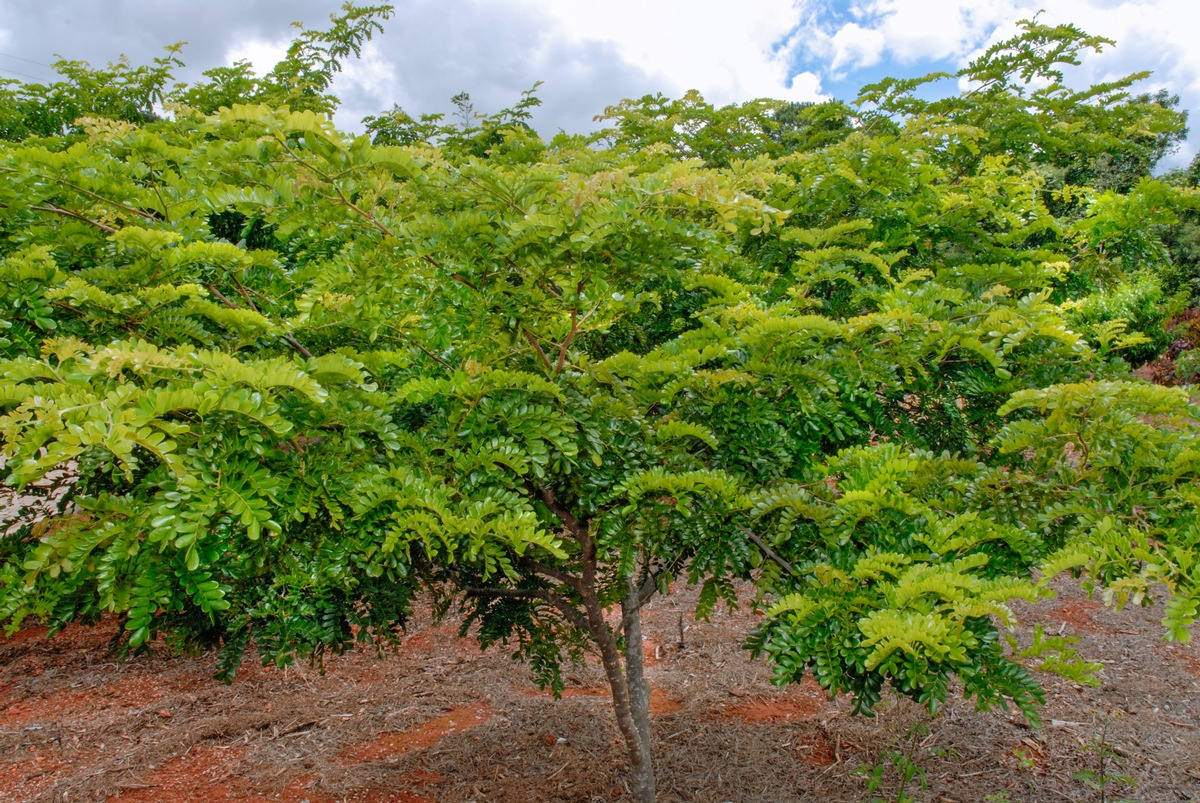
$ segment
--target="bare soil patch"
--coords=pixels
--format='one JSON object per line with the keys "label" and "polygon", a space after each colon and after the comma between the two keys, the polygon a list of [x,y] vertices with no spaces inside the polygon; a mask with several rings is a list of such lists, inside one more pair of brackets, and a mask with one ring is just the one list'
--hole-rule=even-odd
{"label": "bare soil patch", "polygon": [[835,710],[828,696],[811,677],[806,677],[784,696],[776,695],[762,695],[754,697],[748,701],[722,707],[721,717],[753,723],[776,722],[811,719],[827,715]]}
{"label": "bare soil patch", "polygon": [[[229,686],[213,680],[214,660],[150,655],[120,664],[106,652],[115,624],[70,629],[51,640],[37,627],[0,642],[0,800],[146,803],[242,801],[394,801],[401,803],[444,801],[609,801],[626,799],[623,752],[601,671],[594,663],[572,670],[562,700],[532,689],[527,672],[499,648],[482,654],[472,640],[457,638],[457,621],[437,624],[417,620],[399,653],[381,660],[368,648],[333,659],[324,667],[264,668],[249,662]],[[889,752],[910,750],[926,772],[927,789],[909,788],[918,800],[964,803],[1003,793],[1012,801],[1099,801],[1101,795],[1070,776],[1097,767],[1101,737],[1114,752],[1107,771],[1130,778],[1132,785],[1115,782],[1106,794],[1150,802],[1200,800],[1200,649],[1161,642],[1161,608],[1109,611],[1063,583],[1059,600],[1020,610],[1024,628],[1039,621],[1047,631],[1079,634],[1081,656],[1105,662],[1098,690],[1046,676],[1045,728],[1036,731],[1011,712],[976,713],[970,703],[954,702],[933,719],[909,702],[887,698],[874,719],[851,716],[848,699],[831,700],[810,680],[782,690],[771,687],[769,668],[750,659],[740,642],[759,617],[747,606],[693,622],[694,590],[684,588],[648,607],[645,626],[662,799],[669,801],[859,801],[868,796],[860,766],[887,765]],[[895,774],[889,770],[881,796],[894,795]]]}
{"label": "bare soil patch", "polygon": [[456,708],[423,724],[414,730],[384,732],[364,743],[344,750],[338,755],[343,763],[351,764],[392,759],[414,751],[432,747],[454,734],[478,726],[492,717],[491,707],[484,703]]}

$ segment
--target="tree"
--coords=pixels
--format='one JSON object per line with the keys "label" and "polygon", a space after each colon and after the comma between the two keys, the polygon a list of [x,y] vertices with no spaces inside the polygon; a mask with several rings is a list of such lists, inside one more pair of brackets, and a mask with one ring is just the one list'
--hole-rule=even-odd
{"label": "tree", "polygon": [[[1019,34],[993,45],[956,74],[937,72],[913,79],[887,78],[863,88],[856,103],[887,119],[918,119],[924,115],[982,132],[977,150],[946,149],[945,155],[968,167],[984,156],[999,154],[1061,172],[1064,184],[1089,185],[1103,178],[1117,189],[1126,189],[1149,172],[1162,157],[1186,138],[1186,113],[1177,112],[1178,98],[1166,92],[1130,97],[1129,88],[1150,75],[1144,71],[1074,91],[1066,81],[1065,68],[1080,65],[1082,54],[1116,44],[1111,39],[1090,35],[1071,24],[1048,26],[1035,18],[1019,21]],[[915,91],[942,80],[966,81],[972,89],[933,101],[918,97]]]}
{"label": "tree", "polygon": [[328,92],[336,73],[341,71],[343,61],[351,56],[359,57],[363,47],[375,34],[383,31],[383,22],[392,16],[393,7],[389,5],[359,6],[345,1],[341,13],[330,15],[331,25],[327,30],[304,30],[302,23],[292,23],[300,32],[289,46],[284,58],[262,77],[255,76],[248,61],[240,61],[229,67],[216,67],[203,73],[208,80],[191,87],[179,85],[170,97],[171,102],[184,104],[202,113],[211,114],[221,108],[237,104],[258,103],[300,111],[307,110],[331,116],[340,101]]}
{"label": "tree", "polygon": [[[6,339],[0,369],[0,426],[11,483],[23,484],[68,461],[76,464],[75,511],[0,542],[0,617],[13,628],[32,615],[56,628],[116,612],[125,651],[145,649],[161,635],[175,648],[218,648],[228,676],[252,641],[267,662],[321,656],[365,639],[393,643],[420,589],[461,607],[482,645],[514,641],[541,684],[560,690],[562,663],[594,649],[606,671],[638,801],[655,798],[649,695],[640,656],[640,609],[678,577],[702,585],[699,615],[735,601],[735,578],[754,579],[773,604],[751,645],[774,660],[781,682],[810,670],[830,692],[849,691],[869,711],[887,685],[936,708],[956,676],[983,705],[1013,700],[1032,718],[1041,690],[1001,637],[1009,600],[1046,594],[1035,573],[1085,568],[1120,600],[1161,582],[1173,592],[1169,633],[1184,639],[1200,592],[1195,556],[1196,439],[1184,392],[1129,383],[1121,352],[1139,342],[1122,321],[1099,321],[1086,336],[1069,326],[1062,302],[1100,287],[1090,267],[1078,278],[1071,259],[1119,243],[1153,243],[1127,204],[1157,209],[1156,191],[1089,206],[1091,228],[1055,216],[1043,198],[1044,178],[1023,159],[993,152],[969,166],[945,159],[947,136],[970,152],[985,136],[929,116],[812,140],[777,157],[772,114],[724,113],[689,95],[682,146],[644,148],[648,140],[678,132],[673,116],[625,114],[605,147],[576,136],[544,142],[523,124],[533,95],[480,125],[403,139],[404,119],[376,127],[376,140],[339,134],[324,115],[327,83],[314,79],[292,109],[250,104],[180,106],[170,121],[81,120],[77,148],[34,139],[0,149],[0,256]],[[331,64],[300,44],[293,74],[331,73]],[[370,35],[370,19],[348,6],[344,41]],[[216,81],[227,98],[245,76],[236,67]]]}
{"label": "tree", "polygon": [[157,120],[156,106],[164,101],[174,68],[183,65],[178,56],[183,42],[166,47],[166,54],[149,66],[133,66],[124,58],[101,69],[94,69],[85,62],[59,58],[52,66],[64,79],[49,85],[27,83],[6,79],[0,81],[0,140],[18,141],[31,137],[54,138],[79,134],[76,120],[92,116],[137,123]]}
{"label": "tree", "polygon": [[764,132],[778,147],[777,155],[799,151],[814,150],[841,141],[853,132],[855,127],[861,123],[849,106],[839,101],[826,101],[821,103],[803,102],[791,102],[779,106],[764,125]]}

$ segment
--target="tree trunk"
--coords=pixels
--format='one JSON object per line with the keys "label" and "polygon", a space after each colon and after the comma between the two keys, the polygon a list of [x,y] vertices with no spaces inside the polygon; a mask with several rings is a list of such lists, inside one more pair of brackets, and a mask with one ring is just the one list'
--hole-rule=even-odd
{"label": "tree trunk", "polygon": [[[629,745],[633,768],[634,800],[654,801],[656,784],[650,728],[650,689],[644,675],[644,654],[641,631],[640,602],[637,588],[631,581],[626,596],[622,603],[622,617],[625,640],[626,677],[630,701],[630,714],[637,733],[637,745]],[[639,789],[645,789],[645,797],[639,797]]]}
{"label": "tree trunk", "polygon": [[585,525],[558,502],[552,492],[534,487],[534,491],[576,538],[581,548],[582,565],[576,588],[581,598],[586,616],[583,623],[590,637],[599,649],[612,696],[618,726],[626,743],[630,764],[631,793],[635,803],[656,803],[656,783],[651,742],[649,712],[649,690],[644,674],[640,613],[641,597],[632,577],[626,578],[625,594],[622,600],[622,626],[625,637],[624,665],[616,636],[606,621],[598,593],[596,544]]}
{"label": "tree trunk", "polygon": [[603,664],[610,687],[618,726],[626,743],[630,766],[631,793],[634,803],[656,803],[656,783],[650,735],[649,690],[644,674],[640,621],[640,606],[636,590],[632,585],[622,603],[622,623],[625,633],[625,648],[624,662],[616,638],[606,622],[594,589],[585,582],[583,594],[590,636],[600,649]]}

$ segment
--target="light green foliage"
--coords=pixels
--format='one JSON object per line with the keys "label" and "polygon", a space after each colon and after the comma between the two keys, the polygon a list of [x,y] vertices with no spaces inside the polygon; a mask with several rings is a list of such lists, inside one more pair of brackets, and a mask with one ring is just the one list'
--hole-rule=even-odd
{"label": "light green foliage", "polygon": [[178,58],[183,42],[166,47],[164,56],[154,60],[153,66],[133,66],[124,58],[101,69],[93,69],[85,62],[60,58],[52,67],[63,79],[48,85],[24,83],[8,78],[0,79],[0,140],[17,141],[32,137],[54,138],[66,135],[68,140],[75,139],[81,128],[81,118],[95,118],[132,123],[143,123],[156,118],[155,105],[165,101],[173,70],[184,63]]}
{"label": "light green foliage", "polygon": [[740,160],[749,160],[762,155],[776,156],[793,152],[814,150],[843,140],[851,133],[857,120],[852,110],[844,103],[833,101],[818,104],[785,102],[762,99],[716,109],[698,93],[693,90],[678,99],[670,99],[660,94],[625,100],[606,109],[601,119],[613,125],[600,134],[602,139],[673,158],[698,158],[710,166],[727,167]]}
{"label": "light green foliage", "polygon": [[1196,560],[1200,534],[1197,475],[1200,465],[1194,407],[1189,409],[1187,393],[1182,389],[1123,383],[1086,383],[1017,393],[1004,411],[1036,410],[1041,416],[1013,423],[997,440],[998,450],[1012,461],[1012,483],[1026,492],[1038,510],[1032,521],[1052,538],[1053,551],[1042,568],[1048,576],[1075,565],[1089,568],[1089,586],[1101,589],[1106,600],[1115,605],[1144,601],[1150,585],[1161,582],[1173,593],[1164,622],[1170,638],[1187,642],[1200,596],[1200,568]]}
{"label": "light green foliage", "polygon": [[[175,95],[174,119],[138,122],[94,108],[65,135],[0,146],[0,430],[9,483],[27,483],[67,461],[75,465],[74,512],[0,543],[0,616],[13,628],[32,615],[55,626],[115,611],[131,648],[168,633],[182,646],[223,648],[222,672],[232,671],[250,640],[273,662],[342,649],[355,639],[392,640],[419,588],[461,605],[482,644],[513,640],[542,683],[558,687],[560,663],[590,642],[612,661],[640,606],[678,577],[702,584],[700,614],[736,600],[734,579],[753,578],[773,603],[751,646],[772,658],[780,683],[812,671],[825,689],[851,692],[868,712],[889,686],[936,709],[956,680],[983,705],[1012,701],[1033,718],[1042,692],[1022,662],[1077,669],[1067,643],[1043,639],[1015,655],[1001,634],[1015,619],[1008,603],[1049,593],[1035,573],[1081,568],[1112,602],[1143,601],[1153,583],[1169,589],[1168,632],[1183,640],[1198,608],[1196,444],[1185,393],[1121,381],[1124,364],[1109,357],[1152,329],[1153,271],[1161,252],[1148,225],[1166,220],[1178,196],[1152,181],[1095,195],[1085,208],[1052,191],[1044,166],[1109,152],[1135,122],[1167,134],[1178,121],[1159,106],[1125,98],[1122,83],[1079,95],[1022,87],[1095,39],[1035,25],[970,68],[987,89],[929,105],[895,82],[868,91],[876,112],[759,102],[719,111],[695,95],[621,103],[603,139],[540,138],[526,125],[534,94],[496,115],[480,116],[460,97],[461,126],[395,114],[372,119],[371,137],[343,135],[329,122],[328,80],[388,11],[347,7],[327,33],[303,33],[274,74],[258,80],[239,65]],[[626,609],[621,626],[602,615],[618,602]]]}
{"label": "light green foliage", "polygon": [[1115,286],[1063,304],[1067,319],[1074,329],[1085,335],[1103,353],[1122,353],[1132,365],[1139,365],[1161,353],[1169,339],[1163,328],[1163,306],[1165,302],[1160,279],[1153,271],[1143,271],[1121,280]]}
{"label": "light green foliage", "polygon": [[1042,549],[1037,536],[978,507],[995,475],[982,464],[925,453],[907,455],[890,445],[849,450],[818,469],[809,484],[793,488],[786,496],[766,495],[753,507],[757,527],[791,566],[790,577],[780,576],[779,582],[802,589],[784,597],[767,612],[767,621],[755,636],[755,646],[773,658],[778,682],[791,681],[810,668],[826,689],[854,691],[861,710],[871,710],[889,677],[897,689],[934,707],[945,699],[949,679],[957,673],[967,693],[978,695],[981,706],[1009,697],[1032,717],[1041,692],[1029,675],[1006,659],[993,622],[1015,621],[1006,603],[1015,598],[1037,599],[1038,587],[1014,568],[1028,565]]}
{"label": "light green foliage", "polygon": [[[885,79],[862,90],[857,102],[890,119],[903,118],[925,125],[924,120],[945,131],[975,131],[979,137],[977,144],[956,142],[952,135],[944,139],[938,155],[965,169],[986,155],[998,154],[1033,163],[1068,185],[1094,185],[1101,176],[1120,176],[1113,189],[1124,190],[1148,173],[1162,156],[1186,136],[1186,115],[1174,111],[1179,99],[1166,94],[1131,96],[1128,89],[1150,73],[1137,73],[1082,89],[1073,89],[1065,73],[1089,51],[1100,52],[1114,41],[1088,34],[1071,24],[1047,26],[1036,19],[1021,21],[1019,34],[993,45],[956,74],[936,73],[912,79]],[[928,85],[945,80],[966,82],[970,89],[938,100],[926,100]]]}

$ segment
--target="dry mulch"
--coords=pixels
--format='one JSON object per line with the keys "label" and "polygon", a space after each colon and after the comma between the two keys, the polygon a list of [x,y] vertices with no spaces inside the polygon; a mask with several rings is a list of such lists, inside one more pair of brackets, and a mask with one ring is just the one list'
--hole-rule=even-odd
{"label": "dry mulch", "polygon": [[[48,641],[37,627],[0,642],[0,801],[103,800],[139,803],[246,801],[589,801],[625,800],[624,759],[602,675],[594,664],[573,670],[561,701],[533,689],[526,671],[499,649],[481,653],[473,640],[457,638],[457,622],[416,622],[400,652],[381,660],[366,650],[328,660],[323,674],[308,665],[282,670],[248,663],[230,686],[213,681],[213,659],[146,656],[120,664],[106,652],[115,624],[72,628]],[[856,801],[870,798],[863,767],[884,767],[882,799],[894,800],[898,784],[888,754],[909,751],[925,772],[925,788],[914,781],[907,790],[917,800],[967,803],[1003,793],[1011,801],[1094,801],[1101,795],[1071,775],[1103,765],[1110,781],[1106,796],[1153,802],[1200,800],[1200,649],[1161,641],[1161,608],[1109,611],[1066,584],[1059,599],[1021,611],[1024,624],[1077,633],[1082,657],[1104,661],[1103,686],[1094,690],[1047,675],[1046,727],[1035,731],[1014,714],[978,712],[958,701],[932,719],[908,701],[887,700],[874,719],[851,716],[847,699],[830,700],[810,681],[782,690],[770,686],[768,667],[750,660],[740,641],[758,618],[748,606],[693,621],[694,589],[658,599],[646,610],[648,676],[653,686],[661,799],[685,801]]]}

